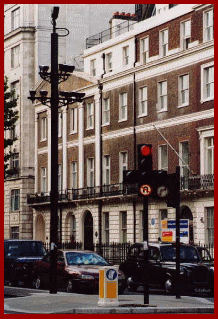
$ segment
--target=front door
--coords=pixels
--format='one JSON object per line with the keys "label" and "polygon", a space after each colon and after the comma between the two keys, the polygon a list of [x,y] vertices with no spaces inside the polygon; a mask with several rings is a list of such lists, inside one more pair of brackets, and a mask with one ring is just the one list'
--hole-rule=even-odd
{"label": "front door", "polygon": [[84,249],[87,250],[94,250],[93,239],[93,219],[92,214],[88,211],[87,211],[85,216],[84,223]]}

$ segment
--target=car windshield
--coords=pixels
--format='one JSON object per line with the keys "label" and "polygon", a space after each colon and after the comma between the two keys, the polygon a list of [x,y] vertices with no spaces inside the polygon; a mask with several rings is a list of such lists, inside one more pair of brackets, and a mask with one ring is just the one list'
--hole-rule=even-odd
{"label": "car windshield", "polygon": [[[180,246],[180,261],[183,262],[193,262],[195,263],[200,261],[199,255],[198,254],[195,248],[188,246]],[[161,246],[160,249],[162,257],[164,261],[175,261],[176,259],[176,247],[174,246],[169,246],[165,245],[167,246]]]}
{"label": "car windshield", "polygon": [[9,242],[5,243],[5,255],[8,257],[42,257],[45,255],[45,251],[42,243],[40,242],[22,242],[16,241],[14,242]]}
{"label": "car windshield", "polygon": [[96,254],[92,253],[85,253],[71,252],[67,252],[66,254],[67,264],[70,265],[92,265],[107,266],[108,264],[103,258]]}

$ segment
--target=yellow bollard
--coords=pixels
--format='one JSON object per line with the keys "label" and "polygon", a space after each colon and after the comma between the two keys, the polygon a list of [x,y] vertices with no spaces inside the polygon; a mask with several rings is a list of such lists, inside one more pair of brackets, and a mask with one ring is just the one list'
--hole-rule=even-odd
{"label": "yellow bollard", "polygon": [[116,266],[104,266],[106,267],[102,267],[99,271],[99,297],[98,306],[119,306],[118,295],[118,267]]}

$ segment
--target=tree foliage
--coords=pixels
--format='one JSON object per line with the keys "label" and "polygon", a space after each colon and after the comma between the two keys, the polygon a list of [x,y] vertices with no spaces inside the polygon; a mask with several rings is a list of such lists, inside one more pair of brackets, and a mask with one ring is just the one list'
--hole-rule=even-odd
{"label": "tree foliage", "polygon": [[15,134],[9,134],[6,132],[10,132],[10,133],[14,132],[15,128],[16,121],[18,120],[18,110],[16,109],[17,103],[17,98],[15,98],[15,91],[13,90],[9,90],[8,83],[8,78],[4,76],[4,134],[4,175],[6,176],[10,173],[10,169],[8,168],[9,164],[8,162],[10,158],[14,155],[14,153],[11,149],[11,147],[16,140],[17,138],[13,135]]}

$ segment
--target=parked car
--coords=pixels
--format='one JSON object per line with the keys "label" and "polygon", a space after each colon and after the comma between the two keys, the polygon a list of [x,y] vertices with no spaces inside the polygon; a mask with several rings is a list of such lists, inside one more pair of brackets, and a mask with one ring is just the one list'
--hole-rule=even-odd
{"label": "parked car", "polygon": [[28,240],[4,240],[4,282],[9,284],[13,286],[19,284],[23,284],[26,286],[30,286],[32,282],[32,269],[33,265],[37,260],[41,260],[46,254],[42,241]]}
{"label": "parked car", "polygon": [[[208,266],[203,264],[196,248],[190,245],[180,244],[180,283],[181,291],[184,291],[193,293],[212,294],[214,285],[214,275],[212,270]],[[148,273],[150,287],[156,287],[164,289],[166,293],[171,293],[175,291],[176,273],[176,248],[175,244],[169,243],[150,243],[148,252],[149,256],[149,264],[147,269]],[[126,259],[120,266],[120,268],[124,273],[127,279],[127,287],[129,290],[136,291],[138,287],[143,285],[144,272],[146,265],[144,259],[143,243],[136,243],[131,246]]]}
{"label": "parked car", "polygon": [[[104,266],[108,266],[108,264],[105,259],[104,259],[96,253],[91,251],[71,250],[57,250],[57,283],[58,289],[65,289],[69,292],[80,291],[85,291],[89,290],[92,292],[97,292],[99,287],[99,271],[100,267]],[[50,262],[50,252],[40,261],[36,262],[34,268],[33,272],[34,278],[34,285],[36,289],[49,288]],[[118,273],[118,288],[119,294],[123,293],[126,287],[126,283],[124,274],[120,270]]]}
{"label": "parked car", "polygon": [[198,245],[194,245],[194,246],[197,250],[199,254],[200,258],[202,262],[203,263],[208,266],[213,270],[214,270],[214,260],[211,256],[210,252],[209,251],[206,247],[203,247]]}

